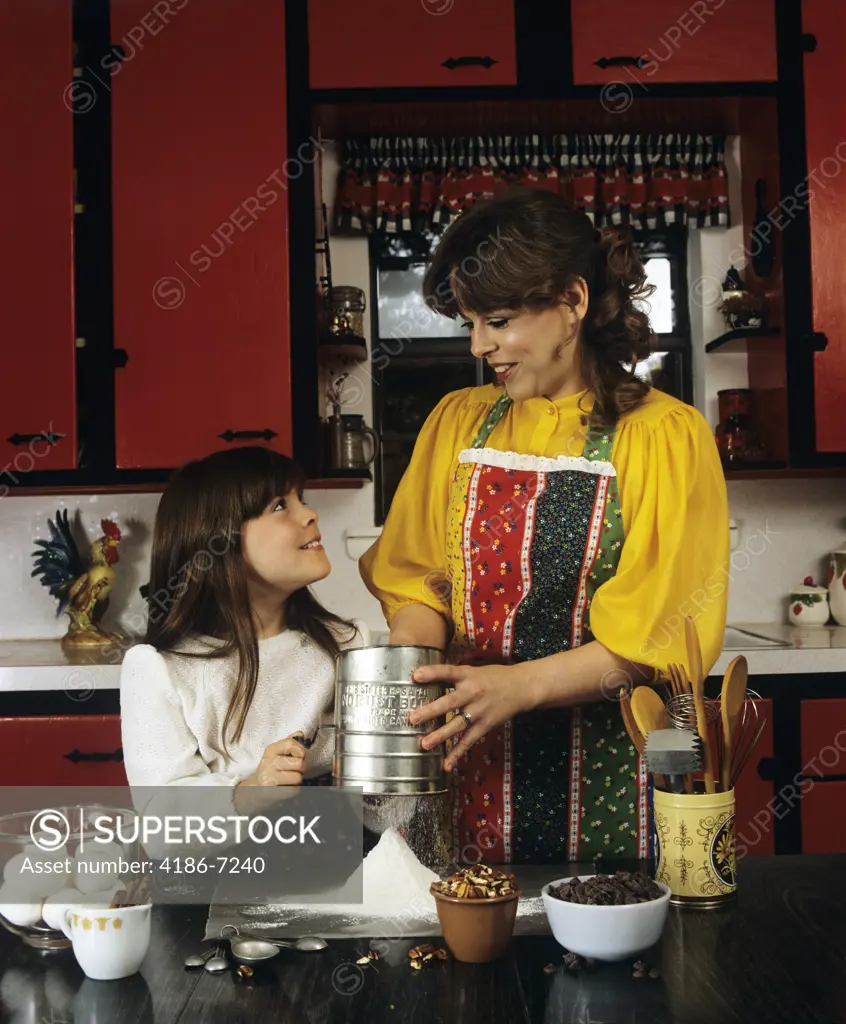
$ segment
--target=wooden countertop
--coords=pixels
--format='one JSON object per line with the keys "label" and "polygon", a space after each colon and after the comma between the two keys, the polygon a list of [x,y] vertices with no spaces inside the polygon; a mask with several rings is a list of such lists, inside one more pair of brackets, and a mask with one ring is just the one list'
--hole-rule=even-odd
{"label": "wooden countertop", "polygon": [[[562,951],[551,937],[515,938],[505,959],[490,965],[442,964],[419,974],[408,969],[405,953],[415,942],[413,935],[397,941],[397,964],[382,962],[363,973],[355,965],[363,940],[334,941],[322,954],[283,953],[249,982],[237,982],[232,972],[217,976],[182,969],[184,957],[201,949],[206,907],[160,906],[154,911],[152,946],[139,975],[113,983],[86,980],[70,951],[42,953],[26,948],[10,934],[0,932],[0,1020],[77,1024],[106,1021],[112,1024],[369,1024],[663,1024],[832,1024],[846,1021],[846,901],[842,900],[846,855],[743,859],[738,898],[733,907],[717,911],[672,910],[661,944],[643,958],[662,969],[660,979],[633,979],[630,963],[601,964],[581,972],[543,973],[545,963],[561,964]],[[549,866],[550,879],[568,874],[566,866]]]}

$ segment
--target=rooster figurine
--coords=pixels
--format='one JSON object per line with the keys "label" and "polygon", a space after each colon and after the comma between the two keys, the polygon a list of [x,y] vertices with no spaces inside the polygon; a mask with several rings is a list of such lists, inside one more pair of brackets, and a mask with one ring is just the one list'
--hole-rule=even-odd
{"label": "rooster figurine", "polygon": [[119,559],[117,548],[122,535],[116,523],[105,519],[100,522],[104,535],[92,544],[89,563],[87,570],[69,528],[67,510],[57,512],[55,524],[48,519],[48,525],[51,537],[49,541],[39,540],[35,542],[39,549],[33,553],[35,567],[31,575],[41,577],[40,581],[59,602],[57,617],[64,611],[70,616],[70,626],[61,643],[68,646],[94,646],[112,644],[122,639],[121,634],[103,630],[96,621],[97,606],[107,598],[115,579],[114,565]]}

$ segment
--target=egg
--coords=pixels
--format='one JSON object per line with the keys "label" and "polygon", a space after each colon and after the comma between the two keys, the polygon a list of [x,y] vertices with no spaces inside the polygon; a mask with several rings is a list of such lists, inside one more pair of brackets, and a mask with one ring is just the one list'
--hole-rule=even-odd
{"label": "egg", "polygon": [[122,879],[117,879],[106,889],[87,894],[84,899],[84,905],[96,909],[108,908],[112,902],[116,893],[127,888],[127,883]]}
{"label": "egg", "polygon": [[49,879],[53,876],[44,874],[36,874],[32,867],[35,859],[27,857],[23,852],[12,856],[5,864],[3,873],[4,885],[15,900],[33,898],[37,896],[42,897],[50,892],[56,891],[66,883],[62,881],[56,888],[52,888]]}
{"label": "egg", "polygon": [[[68,850],[63,846],[56,849],[42,849],[35,841],[26,845],[23,850],[23,853],[31,858],[38,858],[42,860],[53,859],[61,859],[68,856]],[[52,841],[53,837],[41,833],[32,838],[37,839],[43,837],[47,841]]]}
{"label": "egg", "polygon": [[42,916],[47,925],[57,931],[62,931],[62,925],[64,921],[64,913],[68,906],[78,904],[83,898],[82,892],[74,888],[68,887],[46,898],[42,908]]}
{"label": "egg", "polygon": [[[17,888],[4,885],[0,890],[0,914],[13,925],[22,928],[28,928],[35,924],[41,919],[42,911],[42,901],[20,902],[20,894]],[[12,898],[16,902],[9,902]]]}
{"label": "egg", "polygon": [[123,855],[122,849],[115,844],[108,844],[104,846],[91,846],[76,855],[74,867],[74,884],[83,894],[98,893],[114,888]]}

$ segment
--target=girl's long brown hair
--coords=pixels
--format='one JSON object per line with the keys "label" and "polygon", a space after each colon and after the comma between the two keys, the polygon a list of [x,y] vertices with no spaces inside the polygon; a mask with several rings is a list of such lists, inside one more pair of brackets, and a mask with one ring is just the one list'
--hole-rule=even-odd
{"label": "girl's long brown hair", "polygon": [[588,286],[589,304],[581,327],[580,364],[594,399],[592,426],[613,425],[621,415],[641,403],[651,387],[635,375],[634,367],[649,354],[652,334],[647,314],[638,304],[653,291],[629,233],[615,228],[596,230],[587,215],[573,209],[562,197],[542,189],[514,186],[493,198],[477,201],[448,226],[433,255],[424,280],[423,293],[429,307],[452,318],[466,311],[484,315],[499,310],[539,310],[557,306],[564,291],[580,277]]}
{"label": "girl's long brown hair", "polygon": [[[159,650],[190,656],[223,657],[237,651],[239,671],[223,723],[224,746],[240,738],[256,689],[259,667],[259,648],[248,595],[246,566],[242,555],[241,532],[244,523],[261,515],[275,498],[302,491],[306,479],[300,467],[288,457],[261,447],[244,447],[215,453],[181,467],[171,478],[159,504],[154,528],[146,642]],[[292,594],[285,606],[286,628],[302,631],[334,659],[340,652],[339,640],[353,639],[356,627],[323,608],[306,586]],[[188,638],[203,635],[223,641],[204,655],[178,650]]]}

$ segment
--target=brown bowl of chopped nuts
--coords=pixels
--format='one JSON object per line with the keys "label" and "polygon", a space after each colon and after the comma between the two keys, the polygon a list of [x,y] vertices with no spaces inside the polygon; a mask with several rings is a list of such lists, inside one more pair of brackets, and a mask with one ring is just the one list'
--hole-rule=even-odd
{"label": "brown bowl of chopped nuts", "polygon": [[472,868],[460,870],[442,882],[432,884],[430,891],[434,897],[444,939],[456,960],[471,963],[484,963],[497,959],[506,952],[514,927],[520,891],[514,876],[483,865],[478,865]]}

